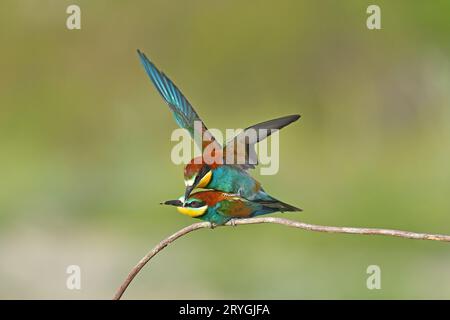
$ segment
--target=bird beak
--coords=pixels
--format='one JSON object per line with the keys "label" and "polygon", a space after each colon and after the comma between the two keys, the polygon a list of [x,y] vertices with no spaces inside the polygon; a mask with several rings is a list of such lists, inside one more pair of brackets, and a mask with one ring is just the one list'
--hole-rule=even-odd
{"label": "bird beak", "polygon": [[179,200],[170,200],[166,201],[160,204],[169,205],[170,205],[174,206],[179,207],[183,206],[183,202]]}
{"label": "bird beak", "polygon": [[194,185],[190,186],[186,186],[184,200],[185,198],[185,202],[188,199],[191,193],[195,187]]}

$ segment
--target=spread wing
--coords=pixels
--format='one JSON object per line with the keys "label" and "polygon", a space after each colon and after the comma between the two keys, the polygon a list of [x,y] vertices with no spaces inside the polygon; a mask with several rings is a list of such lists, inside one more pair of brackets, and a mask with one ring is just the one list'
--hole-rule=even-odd
{"label": "spread wing", "polygon": [[[215,143],[218,149],[220,149],[220,145],[210,133],[192,106],[173,82],[148,59],[145,54],[138,50],[137,50],[141,62],[152,83],[169,106],[174,116],[176,123],[182,128],[187,129],[193,139],[194,139],[194,132],[198,130],[199,137],[205,137],[202,141],[202,150],[211,143]],[[196,120],[198,124],[196,128],[195,124]]]}
{"label": "spread wing", "polygon": [[267,121],[248,127],[226,144],[224,152],[225,162],[230,164],[234,164],[246,170],[247,169],[254,168],[258,163],[254,147],[256,143],[260,142],[272,134],[275,130],[279,130],[295,121],[299,119],[301,115],[291,115]]}

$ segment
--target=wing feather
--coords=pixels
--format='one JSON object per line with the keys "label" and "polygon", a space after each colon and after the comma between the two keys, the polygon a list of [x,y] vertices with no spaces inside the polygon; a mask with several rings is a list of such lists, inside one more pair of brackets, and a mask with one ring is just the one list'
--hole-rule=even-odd
{"label": "wing feather", "polygon": [[[246,170],[255,167],[258,163],[254,147],[256,143],[260,142],[269,136],[274,132],[283,128],[299,119],[301,115],[290,115],[287,116],[263,122],[249,127],[245,129],[226,144],[224,152],[225,158],[229,152],[233,157],[229,157],[224,160],[229,164],[234,164]],[[242,164],[238,164],[238,160],[244,160]]]}
{"label": "wing feather", "polygon": [[[174,83],[150,61],[145,54],[138,50],[137,50],[141,62],[152,83],[169,106],[174,116],[176,123],[182,128],[187,129],[193,139],[194,137],[195,128],[194,124],[198,120],[201,124],[201,132],[197,133],[204,135],[202,134],[208,130],[205,125],[191,105]],[[203,150],[209,143],[215,143],[217,148],[220,149],[220,145],[208,131],[208,135],[211,136],[211,141],[208,141],[201,146]]]}

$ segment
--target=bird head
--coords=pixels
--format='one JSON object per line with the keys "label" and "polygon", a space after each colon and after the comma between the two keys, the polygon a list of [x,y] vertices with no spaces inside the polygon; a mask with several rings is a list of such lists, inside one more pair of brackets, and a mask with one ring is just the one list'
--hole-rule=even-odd
{"label": "bird head", "polygon": [[183,196],[176,200],[168,200],[161,204],[176,206],[177,207],[177,211],[183,214],[187,215],[191,217],[198,217],[204,215],[208,207],[208,205],[203,201],[194,197],[190,198],[186,200]]}
{"label": "bird head", "polygon": [[192,161],[185,166],[184,173],[184,180],[186,188],[185,191],[185,199],[189,199],[191,192],[196,188],[206,188],[210,182],[212,177],[212,170],[210,166],[204,163],[199,164]]}

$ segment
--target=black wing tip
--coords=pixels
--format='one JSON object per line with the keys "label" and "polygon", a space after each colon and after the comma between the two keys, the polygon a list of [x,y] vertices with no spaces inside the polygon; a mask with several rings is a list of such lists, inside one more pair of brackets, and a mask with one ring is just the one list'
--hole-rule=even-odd
{"label": "black wing tip", "polygon": [[141,62],[148,61],[149,61],[149,60],[143,52],[138,49],[136,49],[138,55],[141,61]]}
{"label": "black wing tip", "polygon": [[286,121],[286,124],[283,125],[283,127],[296,121],[300,118],[301,118],[301,115],[299,114],[293,114],[295,115],[290,115],[280,118],[280,120],[282,119]]}
{"label": "black wing tip", "polygon": [[288,205],[290,206],[288,207],[286,207],[280,210],[280,212],[284,213],[285,212],[302,212],[303,210],[303,209]]}
{"label": "black wing tip", "polygon": [[146,67],[146,65],[150,65],[151,67],[155,69],[159,72],[160,72],[156,66],[154,64],[146,55],[146,54],[141,51],[139,50],[141,49],[136,49],[136,50],[138,54],[142,64]]}
{"label": "black wing tip", "polygon": [[153,64],[150,59],[146,56],[146,54],[139,49],[136,49],[137,52],[141,60],[145,60],[147,62],[151,63],[153,66]]}
{"label": "black wing tip", "polygon": [[282,125],[281,128],[298,120],[302,116],[299,114],[292,114],[294,115],[289,115],[278,118],[272,120],[266,121],[268,122],[277,121],[281,121]]}
{"label": "black wing tip", "polygon": [[290,212],[288,211],[293,212],[301,212],[304,210],[302,209],[285,203],[281,203],[285,206],[285,211]]}
{"label": "black wing tip", "polygon": [[292,121],[293,122],[299,119],[300,117],[301,119],[301,115],[299,114],[294,114],[292,115],[287,116],[284,118],[290,118]]}

